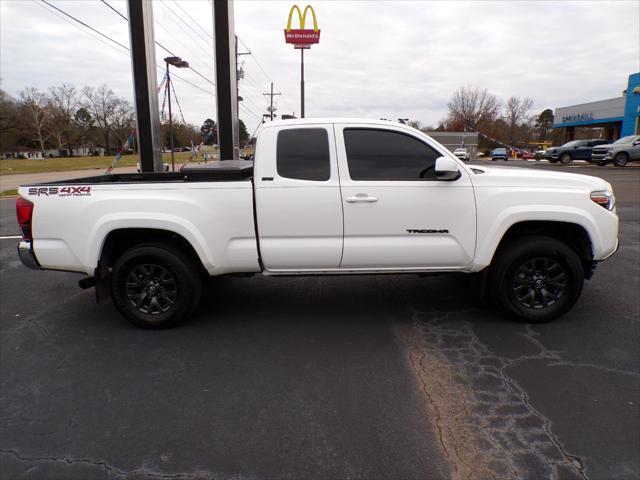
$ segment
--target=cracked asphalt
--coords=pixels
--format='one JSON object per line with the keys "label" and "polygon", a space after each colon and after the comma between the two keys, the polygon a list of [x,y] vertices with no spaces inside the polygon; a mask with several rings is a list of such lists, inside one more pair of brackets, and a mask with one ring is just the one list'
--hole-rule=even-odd
{"label": "cracked asphalt", "polygon": [[[556,322],[543,325],[513,324],[477,301],[465,276],[402,276],[319,278],[229,278],[212,280],[193,320],[181,328],[158,332],[137,330],[121,319],[111,304],[95,305],[92,292],[77,289],[78,274],[30,271],[21,266],[15,252],[16,240],[0,239],[0,479],[272,479],[276,478],[449,479],[640,479],[640,170],[511,162],[507,165],[559,169],[602,176],[614,185],[621,219],[621,248],[613,258],[601,264],[574,309]],[[12,200],[0,200],[0,235],[17,235]]]}

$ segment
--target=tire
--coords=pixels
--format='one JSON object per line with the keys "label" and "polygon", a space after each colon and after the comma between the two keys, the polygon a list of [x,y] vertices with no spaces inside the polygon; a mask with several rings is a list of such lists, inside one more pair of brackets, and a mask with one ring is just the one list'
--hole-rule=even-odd
{"label": "tire", "polygon": [[497,258],[491,268],[489,282],[490,293],[493,301],[504,313],[521,322],[541,323],[553,320],[568,311],[576,302],[580,295],[584,281],[584,273],[582,264],[576,253],[564,243],[549,237],[541,236],[518,237],[495,254]]}
{"label": "tire", "polygon": [[606,161],[599,161],[595,162],[597,165],[603,167],[601,166],[606,166],[608,162]]}
{"label": "tire", "polygon": [[613,162],[614,166],[618,167],[622,167],[626,166],[629,161],[629,157],[627,153],[623,152],[619,152],[621,153],[616,154],[613,160]]}
{"label": "tire", "polygon": [[560,163],[567,165],[571,163],[572,162],[572,158],[570,154],[569,153],[565,153],[561,155],[560,159]]}
{"label": "tire", "polygon": [[110,285],[111,297],[115,306],[120,313],[135,325],[142,328],[159,329],[172,327],[185,320],[197,307],[202,291],[202,282],[197,268],[193,261],[178,250],[166,244],[144,244],[129,249],[117,259],[110,277]]}

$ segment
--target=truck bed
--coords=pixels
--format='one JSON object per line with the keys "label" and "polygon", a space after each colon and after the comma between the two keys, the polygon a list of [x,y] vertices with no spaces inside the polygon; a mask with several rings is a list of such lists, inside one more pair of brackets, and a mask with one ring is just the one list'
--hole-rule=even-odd
{"label": "truck bed", "polygon": [[106,184],[117,183],[124,184],[157,182],[164,183],[195,182],[216,182],[248,180],[253,178],[253,162],[242,160],[226,160],[221,161],[183,166],[179,172],[172,172],[116,174],[108,174],[64,180],[31,184],[24,186]]}

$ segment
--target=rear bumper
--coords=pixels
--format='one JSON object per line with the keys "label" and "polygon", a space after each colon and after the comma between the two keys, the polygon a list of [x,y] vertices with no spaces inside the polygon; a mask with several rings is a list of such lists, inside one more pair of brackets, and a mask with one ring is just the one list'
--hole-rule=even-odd
{"label": "rear bumper", "polygon": [[37,260],[33,251],[31,242],[21,241],[17,248],[19,257],[23,265],[31,269],[40,269],[40,266]]}

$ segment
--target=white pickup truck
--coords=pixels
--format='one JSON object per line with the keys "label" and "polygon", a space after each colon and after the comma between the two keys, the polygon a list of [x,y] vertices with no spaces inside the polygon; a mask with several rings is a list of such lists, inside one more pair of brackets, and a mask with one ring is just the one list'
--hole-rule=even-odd
{"label": "white pickup truck", "polygon": [[427,135],[407,126],[393,122],[352,119],[306,119],[268,122],[259,131],[254,162],[232,161],[183,168],[181,172],[110,175],[20,187],[17,203],[18,220],[24,237],[17,248],[24,264],[33,268],[81,272],[90,276],[79,282],[85,288],[95,285],[98,301],[110,297],[119,311],[138,326],[157,328],[175,325],[196,309],[205,277],[236,274],[293,275],[372,274],[448,272],[478,273],[484,290],[502,310],[524,321],[546,321],[563,314],[577,301],[585,278],[590,278],[597,262],[611,256],[617,249],[618,220],[611,185],[596,177],[510,167],[468,166]]}

